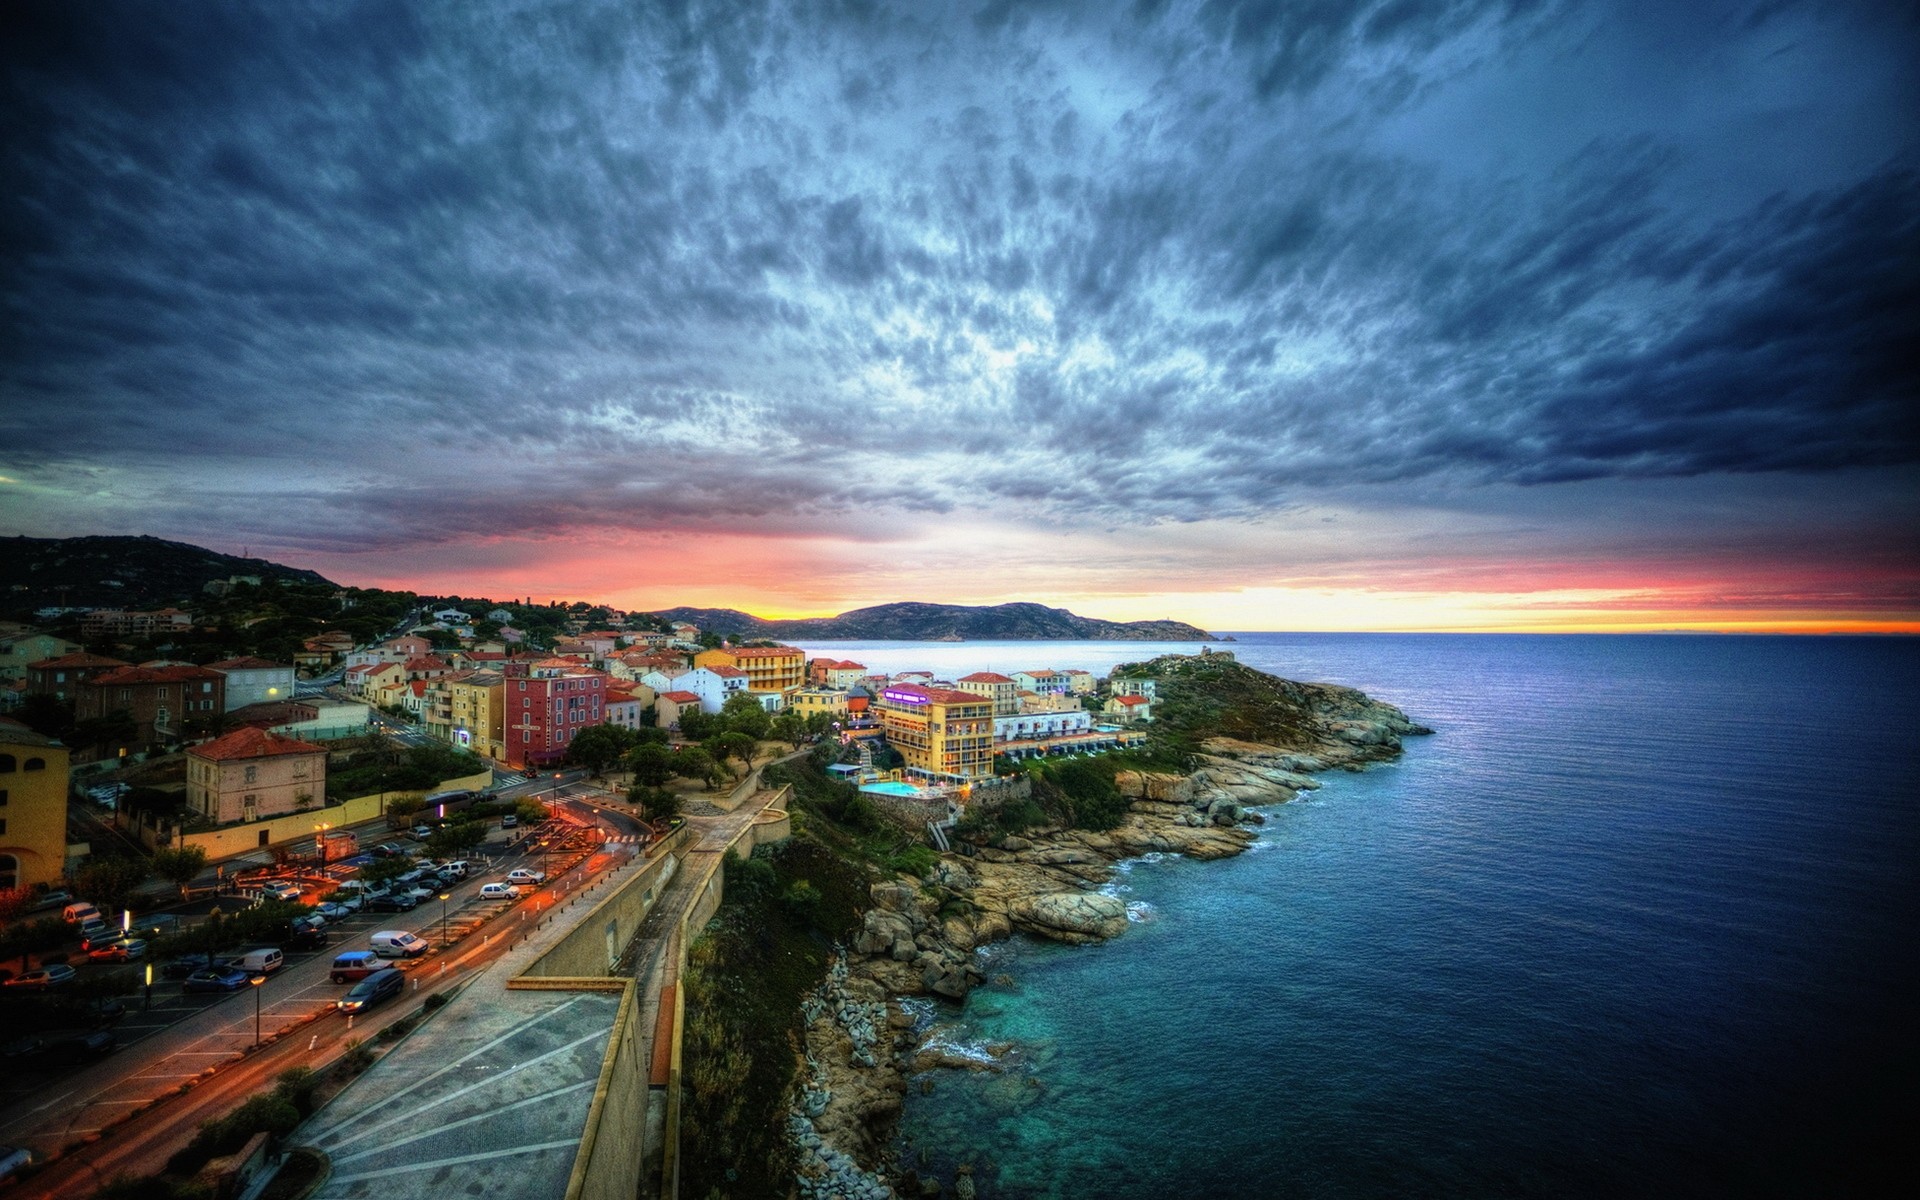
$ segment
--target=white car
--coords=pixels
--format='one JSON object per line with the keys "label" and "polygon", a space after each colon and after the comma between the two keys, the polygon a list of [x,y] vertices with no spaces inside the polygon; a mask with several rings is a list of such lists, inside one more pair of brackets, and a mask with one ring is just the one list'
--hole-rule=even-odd
{"label": "white car", "polygon": [[328,921],[340,920],[348,916],[359,907],[360,902],[357,896],[347,902],[333,901],[323,901],[315,906],[314,913]]}
{"label": "white car", "polygon": [[509,872],[505,878],[508,883],[533,887],[537,887],[546,881],[545,873],[520,867]]}
{"label": "white car", "polygon": [[483,885],[479,892],[480,898],[490,900],[515,900],[521,895],[520,888],[511,883],[495,882],[490,882]]}

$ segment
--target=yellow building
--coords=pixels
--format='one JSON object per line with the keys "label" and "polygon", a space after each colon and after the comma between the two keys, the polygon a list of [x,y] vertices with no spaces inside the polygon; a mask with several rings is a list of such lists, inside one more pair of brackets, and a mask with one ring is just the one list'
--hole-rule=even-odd
{"label": "yellow building", "polygon": [[804,718],[816,713],[824,713],[834,718],[846,717],[848,710],[848,692],[844,689],[814,686],[808,686],[791,693],[787,698],[787,706]]}
{"label": "yellow building", "polygon": [[427,723],[430,734],[496,761],[505,761],[505,678],[500,672],[476,670],[457,673],[436,681],[430,688]]}
{"label": "yellow building", "polygon": [[694,666],[699,667],[735,667],[748,675],[748,690],[758,692],[784,693],[803,686],[806,681],[806,665],[804,651],[796,647],[781,645],[770,647],[732,647],[703,650],[694,656]]}
{"label": "yellow building", "polygon": [[0,718],[0,889],[23,888],[55,884],[64,874],[66,863],[67,802],[70,756],[66,746],[8,719]]}
{"label": "yellow building", "polygon": [[993,751],[993,702],[989,697],[969,692],[902,684],[883,689],[879,705],[879,718],[889,744],[903,756],[908,769],[934,777],[973,778],[991,774]]}
{"label": "yellow building", "polygon": [[0,633],[0,682],[26,679],[26,669],[29,664],[80,652],[84,648],[78,644],[56,636],[21,627],[13,627],[8,631]]}
{"label": "yellow building", "polygon": [[1011,715],[1020,711],[1020,688],[1011,677],[991,672],[978,672],[962,677],[957,683],[958,689],[985,696],[992,701],[995,716]]}

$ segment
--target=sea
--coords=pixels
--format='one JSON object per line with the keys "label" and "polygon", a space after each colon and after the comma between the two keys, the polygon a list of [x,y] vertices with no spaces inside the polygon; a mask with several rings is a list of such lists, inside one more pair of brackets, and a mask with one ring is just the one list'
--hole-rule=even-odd
{"label": "sea", "polygon": [[[1124,937],[1079,949],[1019,937],[979,952],[990,982],[959,1004],[914,1001],[922,1031],[946,1047],[1003,1063],[997,1071],[940,1070],[912,1080],[899,1132],[901,1167],[951,1184],[964,1167],[981,1197],[1685,1196],[1844,1193],[1892,1149],[1912,1163],[1920,848],[1920,639],[1714,636],[1365,635],[1241,633],[1221,648],[1277,676],[1353,685],[1433,728],[1394,764],[1321,776],[1325,787],[1269,809],[1247,854],[1213,863],[1160,855],[1125,863],[1108,890],[1126,900],[1132,920]],[[919,666],[945,675],[1045,667],[1095,670],[1197,645],[1095,642],[819,643],[809,650],[891,671]]]}

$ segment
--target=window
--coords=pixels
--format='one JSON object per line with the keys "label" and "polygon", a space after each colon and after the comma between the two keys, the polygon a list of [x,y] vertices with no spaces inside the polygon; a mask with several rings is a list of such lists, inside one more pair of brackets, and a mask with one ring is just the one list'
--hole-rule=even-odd
{"label": "window", "polygon": [[0,836],[4,836],[7,831],[7,824],[6,819],[0,817]]}
{"label": "window", "polygon": [[0,789],[0,807],[4,807],[8,802],[8,789]]}
{"label": "window", "polygon": [[17,857],[10,855],[0,855],[0,889],[12,889],[18,886],[19,863]]}
{"label": "window", "polygon": [[17,761],[13,755],[7,754],[0,754],[0,773],[13,773],[17,768]]}
{"label": "window", "polygon": [[45,769],[47,763],[41,758],[35,757],[26,759],[24,766],[24,770],[31,772]]}
{"label": "window", "polygon": [[253,784],[257,782],[257,767],[251,765],[244,768],[243,784]]}

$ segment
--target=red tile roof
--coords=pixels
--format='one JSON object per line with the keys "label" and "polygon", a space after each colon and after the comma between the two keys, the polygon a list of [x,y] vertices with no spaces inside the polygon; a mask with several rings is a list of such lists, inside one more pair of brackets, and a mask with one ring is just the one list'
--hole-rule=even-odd
{"label": "red tile roof", "polygon": [[959,682],[1006,684],[1011,684],[1015,681],[1006,676],[990,672],[977,672],[960,678]]}
{"label": "red tile roof", "polygon": [[798,648],[784,645],[775,647],[748,647],[728,648],[725,652],[737,658],[787,658],[801,656],[805,653]]}
{"label": "red tile roof", "polygon": [[107,672],[88,681],[89,686],[107,687],[197,681],[225,680],[223,675],[202,667],[187,665],[175,665],[162,667],[137,667],[129,666]]}
{"label": "red tile roof", "polygon": [[697,703],[701,700],[697,694],[684,691],[671,691],[662,694],[661,698],[677,704]]}
{"label": "red tile roof", "polygon": [[224,761],[301,754],[323,754],[327,752],[324,747],[254,727],[245,727],[226,734],[219,738],[189,749],[189,756],[209,761]]}
{"label": "red tile roof", "polygon": [[636,700],[635,694],[621,689],[609,687],[606,691],[605,698],[607,703],[621,703]]}
{"label": "red tile roof", "polygon": [[97,667],[107,668],[116,667],[129,667],[133,664],[120,660],[84,652],[78,652],[30,664],[28,669],[51,669]]}
{"label": "red tile roof", "polygon": [[748,673],[741,669],[724,665],[705,668],[712,673],[723,678],[743,678],[748,677]]}
{"label": "red tile roof", "polygon": [[1131,707],[1151,703],[1148,697],[1129,694],[1113,698],[1119,704]]}
{"label": "red tile roof", "polygon": [[449,664],[443,660],[431,655],[408,658],[404,668],[409,671],[424,670],[443,670],[448,668]]}
{"label": "red tile roof", "polygon": [[209,669],[224,672],[240,670],[290,670],[290,667],[253,656],[244,656],[208,664]]}

